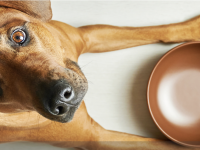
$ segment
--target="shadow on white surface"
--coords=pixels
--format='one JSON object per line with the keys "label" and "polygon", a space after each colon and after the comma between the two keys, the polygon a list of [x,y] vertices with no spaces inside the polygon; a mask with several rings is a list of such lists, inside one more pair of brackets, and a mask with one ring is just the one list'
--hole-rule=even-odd
{"label": "shadow on white surface", "polygon": [[0,150],[75,150],[72,148],[67,148],[69,149],[63,148],[59,148],[46,144],[41,143],[25,142],[11,142],[13,143],[8,143],[0,144]]}

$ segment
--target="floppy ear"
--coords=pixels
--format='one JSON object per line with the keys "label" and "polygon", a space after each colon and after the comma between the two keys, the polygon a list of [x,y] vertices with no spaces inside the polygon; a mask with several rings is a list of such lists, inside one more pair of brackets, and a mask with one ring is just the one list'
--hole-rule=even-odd
{"label": "floppy ear", "polygon": [[23,12],[29,15],[39,19],[43,21],[49,21],[52,17],[52,13],[50,0],[39,0],[35,1],[31,0],[17,0],[13,1],[7,0],[0,0],[0,7],[6,7],[11,8],[22,11]]}

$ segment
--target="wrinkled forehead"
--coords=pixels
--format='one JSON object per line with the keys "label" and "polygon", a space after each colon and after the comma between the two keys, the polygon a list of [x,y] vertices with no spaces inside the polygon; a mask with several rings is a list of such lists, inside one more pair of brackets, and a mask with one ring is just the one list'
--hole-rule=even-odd
{"label": "wrinkled forehead", "polygon": [[37,19],[34,18],[28,15],[27,14],[17,10],[9,8],[0,7],[0,27],[2,27],[6,25],[7,24],[11,23],[11,22],[19,20],[24,21],[31,22],[29,21],[33,22],[33,21],[37,22]]}

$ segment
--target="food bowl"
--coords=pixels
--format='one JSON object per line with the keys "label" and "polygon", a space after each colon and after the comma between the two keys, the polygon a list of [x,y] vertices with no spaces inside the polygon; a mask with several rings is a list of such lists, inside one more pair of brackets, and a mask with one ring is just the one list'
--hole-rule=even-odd
{"label": "food bowl", "polygon": [[189,43],[182,44],[174,48],[165,54],[159,61],[153,70],[149,80],[147,92],[147,98],[149,110],[152,117],[155,123],[162,132],[169,138],[175,142],[187,146],[200,147],[200,42],[187,42]]}

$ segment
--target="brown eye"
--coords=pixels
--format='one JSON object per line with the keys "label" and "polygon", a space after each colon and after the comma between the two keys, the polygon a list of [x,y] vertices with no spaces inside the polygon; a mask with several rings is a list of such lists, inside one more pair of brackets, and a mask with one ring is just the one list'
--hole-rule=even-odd
{"label": "brown eye", "polygon": [[14,42],[18,44],[22,44],[26,39],[26,35],[24,31],[20,29],[15,29],[17,30],[14,30],[11,36],[11,38]]}

